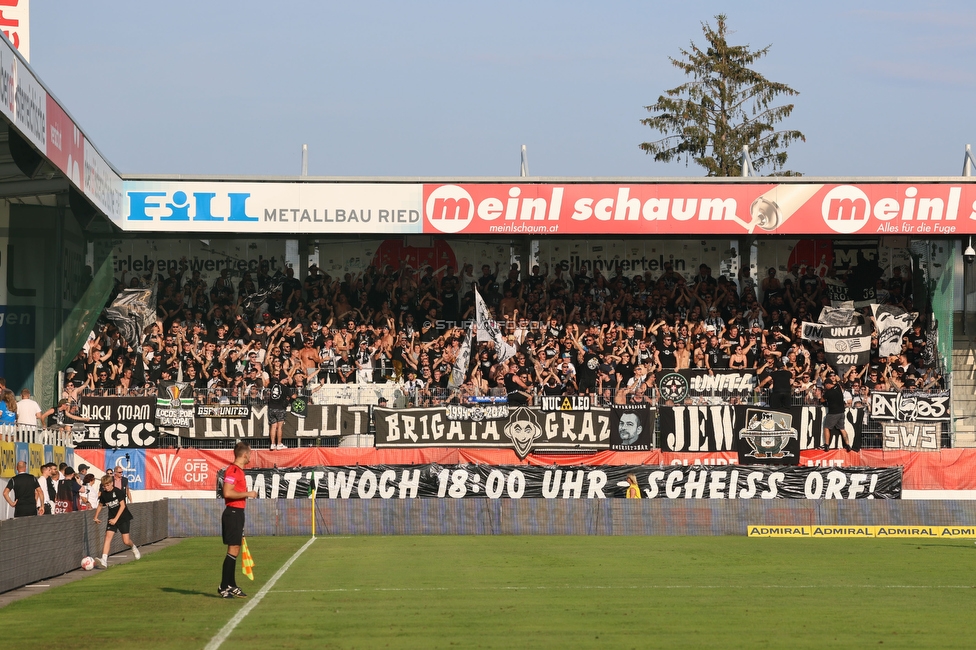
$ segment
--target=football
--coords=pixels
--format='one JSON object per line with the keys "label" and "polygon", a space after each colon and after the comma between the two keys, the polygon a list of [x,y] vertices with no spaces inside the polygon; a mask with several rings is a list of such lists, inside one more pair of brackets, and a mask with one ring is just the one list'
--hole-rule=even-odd
{"label": "football", "polygon": [[95,562],[93,558],[89,556],[87,556],[82,559],[81,564],[81,568],[87,571],[89,571],[93,569],[95,565]]}

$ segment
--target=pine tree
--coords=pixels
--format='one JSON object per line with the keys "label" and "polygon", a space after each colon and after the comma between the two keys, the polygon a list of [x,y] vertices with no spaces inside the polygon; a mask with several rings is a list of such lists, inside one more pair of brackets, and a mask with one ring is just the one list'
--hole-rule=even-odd
{"label": "pine tree", "polygon": [[765,167],[778,175],[801,175],[785,169],[787,158],[786,148],[795,140],[806,141],[805,135],[795,130],[776,130],[774,126],[792,114],[794,104],[773,106],[779,95],[794,96],[800,94],[787,85],[770,81],[749,67],[768,53],[771,45],[754,51],[747,45],[730,45],[727,41],[726,15],[717,15],[715,29],[707,23],[701,24],[708,45],[703,50],[692,42],[689,50],[681,50],[682,59],[670,58],[670,62],[693,80],[667,91],[653,105],[644,107],[654,115],[640,122],[665,135],[661,140],[641,143],[640,148],[660,162],[670,162],[683,157],[705,168],[708,176],[737,176],[741,174],[741,156],[743,145],[748,145],[753,166],[757,171]]}

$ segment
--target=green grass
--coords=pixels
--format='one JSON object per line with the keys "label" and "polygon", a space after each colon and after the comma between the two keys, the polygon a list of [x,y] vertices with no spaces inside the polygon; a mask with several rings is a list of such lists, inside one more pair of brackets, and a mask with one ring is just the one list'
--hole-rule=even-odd
{"label": "green grass", "polygon": [[[223,648],[422,647],[661,647],[772,648],[795,647],[972,648],[976,643],[975,546],[967,540],[808,540],[731,537],[670,538],[662,537],[323,537],[314,542],[234,631]],[[107,643],[133,648],[202,648],[246,601],[217,599],[215,592],[223,549],[217,538],[189,539],[171,548],[0,609],[0,646],[100,648]],[[252,596],[307,539],[303,538],[249,538],[256,564],[256,582],[237,579]]]}

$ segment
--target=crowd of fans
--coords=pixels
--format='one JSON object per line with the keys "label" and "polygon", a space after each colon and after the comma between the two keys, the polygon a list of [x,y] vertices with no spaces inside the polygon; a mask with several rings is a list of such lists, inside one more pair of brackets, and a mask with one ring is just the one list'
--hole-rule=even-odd
{"label": "crowd of fans", "polygon": [[[122,465],[104,470],[101,485],[86,463],[79,464],[77,471],[65,463],[46,463],[40,467],[40,476],[36,477],[29,473],[25,461],[17,464],[17,473],[7,483],[3,491],[3,498],[14,511],[14,517],[60,514],[97,508],[100,494],[108,489],[119,489],[128,503],[132,503],[132,494]],[[107,489],[105,483],[112,480],[112,487]]]}
{"label": "crowd of fans", "polygon": [[[189,381],[204,400],[236,403],[261,398],[263,389],[274,379],[301,391],[317,384],[367,384],[396,382],[415,404],[454,400],[467,395],[505,394],[513,402],[530,403],[540,395],[582,394],[617,402],[656,401],[657,378],[676,369],[755,369],[762,389],[769,387],[773,370],[789,370],[792,394],[799,403],[819,403],[824,381],[831,370],[821,345],[801,338],[801,323],[815,320],[830,300],[828,285],[841,286],[857,269],[818,275],[813,268],[794,267],[785,276],[772,268],[758,283],[744,269],[737,278],[715,277],[705,264],[689,279],[665,263],[663,272],[607,276],[583,266],[576,272],[537,266],[523,275],[517,265],[452,268],[372,267],[334,279],[313,265],[302,282],[290,267],[273,277],[265,259],[254,276],[247,272],[234,282],[226,268],[210,286],[185,268],[170,268],[164,274],[118,279],[117,291],[157,283],[157,320],[139,341],[126,341],[110,320],[100,320],[87,346],[70,364],[65,397],[72,400],[83,392],[114,395],[154,394],[160,380]],[[870,364],[847,368],[840,379],[854,401],[865,399],[871,390],[937,390],[944,385],[925,333],[924,315],[904,337],[900,355],[880,357],[875,333]],[[475,318],[475,288],[481,294],[517,355],[500,364],[494,343],[475,343],[460,389],[448,385],[470,322]],[[912,284],[897,267],[889,278],[876,278],[873,300],[912,310]],[[863,308],[865,322],[871,323],[870,308]]]}

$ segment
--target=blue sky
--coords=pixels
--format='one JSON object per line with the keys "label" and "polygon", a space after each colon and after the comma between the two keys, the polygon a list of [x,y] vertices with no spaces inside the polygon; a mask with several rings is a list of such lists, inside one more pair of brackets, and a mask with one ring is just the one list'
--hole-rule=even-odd
{"label": "blue sky", "polygon": [[298,175],[302,143],[309,144],[311,176],[517,176],[520,145],[526,144],[533,176],[702,176],[696,165],[656,163],[637,146],[656,135],[638,122],[661,93],[684,80],[667,60],[692,41],[702,42],[700,23],[725,11],[734,42],[773,48],[757,68],[771,79],[787,83],[801,93],[786,126],[804,131],[808,142],[791,146],[789,168],[814,176],[939,176],[960,174],[965,144],[976,142],[972,116],[976,113],[976,4],[960,2],[890,2],[576,2],[289,2],[213,1],[147,3],[118,0],[34,1],[31,7],[31,64],[108,160],[122,173]]}

